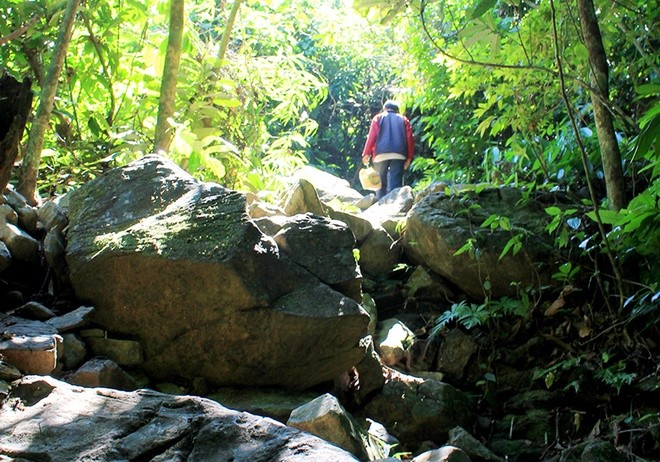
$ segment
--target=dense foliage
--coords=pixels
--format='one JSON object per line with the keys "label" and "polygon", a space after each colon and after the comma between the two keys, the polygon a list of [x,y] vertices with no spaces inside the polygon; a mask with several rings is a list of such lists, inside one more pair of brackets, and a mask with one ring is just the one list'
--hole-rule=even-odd
{"label": "dense foliage", "polygon": [[[626,355],[635,348],[629,332],[658,328],[660,296],[660,162],[656,153],[660,128],[660,61],[659,10],[642,0],[596,0],[595,9],[609,68],[609,94],[605,96],[620,150],[627,204],[620,212],[608,208],[606,184],[593,104],[590,52],[584,41],[576,1],[516,0],[354,0],[253,0],[242,3],[224,57],[219,47],[233,2],[188,0],[181,62],[177,84],[176,113],[170,121],[174,134],[168,155],[193,174],[234,188],[274,195],[286,187],[291,172],[308,161],[353,181],[370,119],[391,96],[400,100],[415,128],[417,155],[406,181],[418,189],[437,182],[513,185],[525,190],[527,197],[561,193],[562,201],[547,209],[558,249],[571,248],[570,257],[559,263],[555,278],[588,294],[592,328],[605,330],[614,324],[617,342],[601,353],[601,375],[618,389],[634,379]],[[58,86],[56,103],[43,149],[39,185],[43,196],[65,193],[110,167],[139,157],[152,149],[168,26],[168,3],[143,1],[109,2],[89,0],[81,6]],[[18,78],[29,77],[39,93],[65,5],[64,1],[0,0],[0,67]],[[484,301],[458,304],[438,321],[474,327],[506,315],[524,316],[526,310],[510,309],[512,301]],[[485,226],[507,227],[506,217],[491,217]],[[514,235],[507,250],[515,253],[517,243]],[[567,360],[544,374],[572,364]]]}

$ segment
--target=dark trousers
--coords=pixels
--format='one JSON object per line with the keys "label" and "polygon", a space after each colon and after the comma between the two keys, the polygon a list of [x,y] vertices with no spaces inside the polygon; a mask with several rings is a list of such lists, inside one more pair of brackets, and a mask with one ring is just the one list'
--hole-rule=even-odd
{"label": "dark trousers", "polygon": [[381,181],[381,189],[375,192],[378,200],[394,189],[399,188],[403,186],[404,160],[395,159],[372,163],[374,168],[379,174]]}

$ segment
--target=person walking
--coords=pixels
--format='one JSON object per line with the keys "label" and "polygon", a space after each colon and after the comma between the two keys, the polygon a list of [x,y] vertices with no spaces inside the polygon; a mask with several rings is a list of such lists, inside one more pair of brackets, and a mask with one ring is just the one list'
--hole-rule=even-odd
{"label": "person walking", "polygon": [[362,163],[367,166],[372,160],[374,168],[379,174],[381,181],[381,189],[375,192],[378,200],[388,193],[395,189],[403,186],[403,174],[409,167],[414,155],[414,140],[411,126],[409,120],[404,116],[400,114],[398,104],[391,100],[387,100],[383,106],[383,110],[372,119],[368,135],[362,155]]}

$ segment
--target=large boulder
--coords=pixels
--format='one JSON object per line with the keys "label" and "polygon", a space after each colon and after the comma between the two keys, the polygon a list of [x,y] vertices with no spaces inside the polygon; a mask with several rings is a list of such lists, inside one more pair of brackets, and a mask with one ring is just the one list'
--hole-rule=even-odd
{"label": "large boulder", "polygon": [[[247,385],[305,388],[330,380],[361,361],[365,352],[359,341],[366,335],[369,316],[357,302],[327,285],[283,253],[273,239],[263,234],[247,216],[245,195],[214,184],[198,182],[175,165],[159,156],[148,156],[123,168],[113,170],[77,190],[71,197],[67,255],[71,282],[79,298],[91,301],[96,309],[94,320],[117,337],[133,338],[142,344],[145,360],[143,366],[150,375],[164,379],[201,377],[218,386]],[[351,260],[351,271],[355,274],[355,263]]]}
{"label": "large boulder", "polygon": [[191,396],[171,396],[148,390],[125,392],[105,388],[89,389],[69,385],[49,377],[28,376],[13,384],[8,403],[0,408],[0,460],[40,460],[63,461],[86,460],[145,460],[160,461],[185,460],[190,462],[216,460],[293,462],[298,461],[323,460],[340,462],[357,460],[349,453],[314,436],[289,427],[270,419],[228,409],[210,400]]}
{"label": "large boulder", "polygon": [[[548,216],[541,205],[532,201],[524,202],[520,191],[512,188],[491,188],[480,192],[468,191],[458,195],[447,195],[442,192],[432,193],[425,196],[409,211],[404,236],[405,253],[415,262],[423,265],[447,279],[472,297],[481,298],[487,295],[493,298],[516,294],[518,287],[537,286],[548,282],[550,265],[554,254],[551,239],[545,228],[548,221]],[[492,216],[508,218],[509,227],[481,227]],[[513,256],[513,247],[500,259],[504,248],[515,235],[520,237],[520,250]],[[456,255],[472,238],[473,252],[465,251]]]}
{"label": "large boulder", "polygon": [[[324,283],[335,288],[346,288],[342,290],[356,300],[361,300],[361,274],[353,253],[356,244],[354,235],[348,227],[343,222],[326,218],[308,213],[292,216],[284,222],[281,228],[273,237],[279,248],[298,264],[313,274]],[[352,290],[347,289],[352,285]]]}

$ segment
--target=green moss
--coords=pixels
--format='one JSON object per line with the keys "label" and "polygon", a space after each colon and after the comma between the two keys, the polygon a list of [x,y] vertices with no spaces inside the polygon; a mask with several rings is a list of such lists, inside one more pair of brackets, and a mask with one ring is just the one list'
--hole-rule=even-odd
{"label": "green moss", "polygon": [[150,252],[170,258],[188,258],[192,256],[196,258],[217,260],[226,258],[238,249],[245,248],[239,244],[246,239],[259,240],[259,233],[244,217],[245,204],[243,196],[234,194],[224,195],[215,194],[211,197],[199,197],[196,201],[183,204],[179,207],[166,209],[163,213],[145,218],[123,229],[119,226],[115,230],[94,236],[92,240],[95,256],[106,252],[115,253]]}

